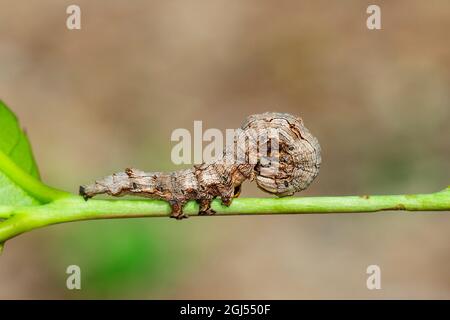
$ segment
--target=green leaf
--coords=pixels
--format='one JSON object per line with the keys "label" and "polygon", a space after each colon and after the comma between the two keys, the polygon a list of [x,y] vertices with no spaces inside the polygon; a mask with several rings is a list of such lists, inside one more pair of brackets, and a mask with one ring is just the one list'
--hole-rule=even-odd
{"label": "green leaf", "polygon": [[[10,160],[22,170],[35,178],[39,179],[38,169],[32,153],[31,147],[28,139],[24,131],[22,130],[16,117],[4,103],[0,100],[0,152],[4,158],[8,158]],[[29,205],[39,203],[11,179],[4,171],[0,169],[0,205]]]}
{"label": "green leaf", "polygon": [[31,205],[36,204],[39,202],[32,197],[9,179],[4,173],[0,172],[0,205]]}
{"label": "green leaf", "polygon": [[0,100],[0,150],[19,166],[24,171],[39,179],[38,169],[31,149],[29,141],[25,132],[21,128],[17,118],[13,112]]}

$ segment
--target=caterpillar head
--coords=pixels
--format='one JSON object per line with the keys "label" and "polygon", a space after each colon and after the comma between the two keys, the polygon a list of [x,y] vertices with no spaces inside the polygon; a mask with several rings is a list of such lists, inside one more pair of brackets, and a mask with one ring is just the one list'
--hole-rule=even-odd
{"label": "caterpillar head", "polygon": [[281,197],[292,195],[296,192],[306,189],[318,174],[321,162],[320,146],[317,140],[303,124],[302,119],[285,113],[265,113],[248,117],[241,129],[258,140],[258,157],[254,170],[258,187],[264,191]]}

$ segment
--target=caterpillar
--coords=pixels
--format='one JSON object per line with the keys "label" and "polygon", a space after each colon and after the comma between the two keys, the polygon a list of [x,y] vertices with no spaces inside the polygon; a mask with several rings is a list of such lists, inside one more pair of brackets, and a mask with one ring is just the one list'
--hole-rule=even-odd
{"label": "caterpillar", "polygon": [[239,196],[242,183],[246,180],[256,181],[257,186],[264,191],[282,197],[292,195],[296,192],[306,189],[318,174],[321,163],[321,150],[318,141],[304,125],[302,119],[286,113],[267,113],[249,116],[235,135],[233,143],[227,146],[220,158],[213,162],[196,165],[193,168],[166,173],[162,172],[145,172],[137,169],[129,168],[96,181],[92,184],[80,186],[79,193],[86,200],[98,194],[107,194],[112,196],[135,195],[155,199],[167,200],[171,207],[171,218],[180,219],[189,217],[183,212],[183,206],[192,199],[199,203],[199,215],[212,215],[216,212],[211,207],[211,201],[219,196],[223,205],[227,206],[231,205],[233,199]]}

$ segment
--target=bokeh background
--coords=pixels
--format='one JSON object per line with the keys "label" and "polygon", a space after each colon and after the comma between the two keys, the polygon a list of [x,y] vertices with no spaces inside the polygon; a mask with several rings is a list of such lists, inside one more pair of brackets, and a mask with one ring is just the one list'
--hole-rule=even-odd
{"label": "bokeh background", "polygon": [[[229,1],[224,0],[182,1],[75,1],[82,9],[82,30],[66,30],[66,7],[75,2],[62,0],[22,1],[0,0],[0,96],[19,116],[30,137],[44,182],[75,193],[80,185],[130,166],[151,170],[180,170],[170,161],[170,133],[177,128],[193,129],[193,120],[204,120],[204,128],[237,128],[248,114],[278,110],[302,116],[307,126],[318,137],[323,149],[323,165],[317,180],[301,195],[328,195],[438,192],[450,183],[450,43],[450,2],[446,1]],[[194,218],[180,222],[165,218],[83,222],[54,226],[29,233],[10,241],[0,259],[0,298],[151,298],[314,298],[450,298],[450,213],[390,213],[356,214]],[[367,5],[379,4],[382,11],[382,31],[369,31],[365,26]],[[68,291],[65,286],[67,265],[78,264],[82,271],[82,291]],[[377,263],[382,269],[382,290],[369,291],[366,287],[366,266]],[[243,196],[267,196],[248,183],[244,187]]]}

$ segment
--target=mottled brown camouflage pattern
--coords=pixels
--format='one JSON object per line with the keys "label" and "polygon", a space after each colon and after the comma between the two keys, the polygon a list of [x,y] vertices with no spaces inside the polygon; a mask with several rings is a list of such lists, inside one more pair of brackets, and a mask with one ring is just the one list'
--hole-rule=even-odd
{"label": "mottled brown camouflage pattern", "polygon": [[190,200],[196,200],[200,205],[199,215],[210,215],[215,213],[211,208],[211,201],[218,196],[224,205],[229,206],[233,198],[239,196],[241,184],[247,179],[255,180],[260,189],[278,196],[288,196],[307,188],[318,174],[321,162],[320,147],[316,138],[306,129],[301,119],[285,113],[265,113],[249,116],[235,136],[234,143],[228,146],[220,159],[213,163],[205,163],[192,168],[169,173],[155,172],[146,172],[136,169],[127,169],[123,172],[116,173],[92,184],[80,187],[80,195],[87,199],[99,194],[105,193],[113,196],[136,195],[156,199],[162,199],[168,201],[172,208],[171,217],[178,219],[187,218],[183,211],[184,204]]}

